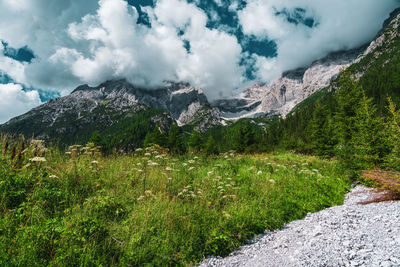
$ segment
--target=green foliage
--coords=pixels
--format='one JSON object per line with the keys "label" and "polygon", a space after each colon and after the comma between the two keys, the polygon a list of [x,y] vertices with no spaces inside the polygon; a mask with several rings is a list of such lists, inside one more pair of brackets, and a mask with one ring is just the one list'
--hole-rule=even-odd
{"label": "green foliage", "polygon": [[189,139],[188,141],[188,145],[191,151],[194,152],[199,152],[201,151],[204,144],[203,145],[203,141],[204,143],[203,138],[199,131],[194,130],[191,134]]}
{"label": "green foliage", "polygon": [[216,143],[212,135],[211,134],[208,138],[207,142],[205,146],[205,152],[209,155],[213,154],[217,154],[218,153],[218,149],[217,148]]}
{"label": "green foliage", "polygon": [[168,145],[167,145],[171,153],[181,153],[185,152],[185,147],[184,142],[182,136],[179,131],[179,127],[175,124],[172,124],[169,131],[168,141]]}
{"label": "green foliage", "polygon": [[147,147],[154,145],[158,145],[166,148],[168,140],[166,135],[165,134],[158,125],[154,127],[152,132],[149,132],[146,136],[144,142],[144,146]]}
{"label": "green foliage", "polygon": [[131,266],[154,265],[158,266],[185,265],[195,265],[207,255],[226,255],[250,238],[268,229],[273,230],[281,227],[287,222],[304,217],[308,213],[342,203],[349,184],[337,162],[290,154],[274,154],[244,155],[228,153],[210,157],[204,154],[173,156],[158,147],[139,149],[133,154],[112,154],[106,157],[93,150],[96,146],[71,146],[65,154],[52,147],[44,147],[42,142],[27,142],[23,140],[5,138],[0,141],[0,265],[5,266]]}

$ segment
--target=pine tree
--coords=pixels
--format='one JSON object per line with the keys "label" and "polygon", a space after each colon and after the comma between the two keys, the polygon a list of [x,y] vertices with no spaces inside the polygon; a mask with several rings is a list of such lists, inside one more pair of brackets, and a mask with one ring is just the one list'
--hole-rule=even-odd
{"label": "pine tree", "polygon": [[208,138],[205,148],[206,153],[209,155],[213,154],[217,154],[218,153],[218,149],[216,145],[216,143],[212,135],[211,134]]}
{"label": "pine tree", "polygon": [[189,139],[188,144],[192,152],[197,152],[201,151],[201,150],[203,146],[203,139],[199,131],[194,130],[191,135]]}
{"label": "pine tree", "polygon": [[332,157],[333,153],[334,140],[332,134],[332,124],[331,126],[332,121],[330,117],[329,111],[327,107],[318,103],[315,108],[313,113],[313,117],[311,123],[311,149],[313,153],[319,156],[328,157]]}
{"label": "pine tree", "polygon": [[167,143],[167,138],[158,125],[155,127],[154,127],[153,131],[147,134],[144,141],[144,146],[147,147],[156,144],[162,147],[166,147]]}
{"label": "pine tree", "polygon": [[179,128],[176,124],[172,124],[169,131],[168,142],[168,147],[172,153],[183,153],[185,149],[184,150],[184,145],[182,139],[182,137],[179,132]]}
{"label": "pine tree", "polygon": [[345,162],[351,162],[352,152],[351,141],[352,137],[356,131],[355,128],[357,110],[360,104],[360,101],[362,97],[362,88],[351,78],[350,73],[345,71],[340,74],[339,79],[339,83],[340,89],[336,93],[337,110],[335,116],[336,127],[335,128],[335,134],[338,140],[337,151],[337,155]]}
{"label": "pine tree", "polygon": [[389,121],[386,127],[387,137],[388,146],[390,147],[390,152],[385,157],[385,165],[390,168],[400,171],[400,112],[394,103],[391,98],[388,98],[389,106],[388,108],[391,116]]}
{"label": "pine tree", "polygon": [[379,164],[380,153],[384,150],[384,144],[382,139],[383,123],[381,118],[376,117],[377,108],[372,103],[372,98],[367,98],[364,92],[362,92],[361,102],[356,111],[356,118],[354,127],[355,127],[351,141],[351,145],[353,153],[352,162],[354,168],[359,169],[369,169]]}
{"label": "pine tree", "polygon": [[253,147],[255,144],[255,132],[249,121],[245,121],[244,123],[243,121],[239,123],[239,124],[235,134],[236,138],[234,139],[235,143],[234,147],[237,152],[241,152],[250,151]]}

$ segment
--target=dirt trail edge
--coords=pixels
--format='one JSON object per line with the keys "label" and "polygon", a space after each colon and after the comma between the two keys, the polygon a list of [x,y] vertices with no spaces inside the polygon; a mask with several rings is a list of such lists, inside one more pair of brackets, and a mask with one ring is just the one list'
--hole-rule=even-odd
{"label": "dirt trail edge", "polygon": [[272,232],[267,232],[253,239],[250,244],[242,247],[226,258],[209,258],[204,260],[200,266],[324,266],[400,266],[400,201],[394,201],[375,203],[364,205],[358,203],[371,200],[378,197],[380,193],[362,186],[357,186],[347,194],[344,205],[330,208],[313,214],[309,214],[302,220],[292,222],[286,225],[283,229]]}

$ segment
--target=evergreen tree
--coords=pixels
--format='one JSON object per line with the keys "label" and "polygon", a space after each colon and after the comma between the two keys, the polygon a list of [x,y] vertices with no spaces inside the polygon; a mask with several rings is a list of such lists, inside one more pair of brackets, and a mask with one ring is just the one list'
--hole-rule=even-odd
{"label": "evergreen tree", "polygon": [[147,147],[156,144],[162,147],[166,147],[167,143],[167,138],[158,125],[155,127],[154,127],[153,131],[147,134],[144,141],[144,146]]}
{"label": "evergreen tree", "polygon": [[343,72],[339,77],[338,85],[339,83],[340,89],[336,93],[337,110],[335,116],[336,125],[335,130],[335,134],[338,138],[337,155],[345,162],[350,162],[353,153],[352,149],[351,142],[352,137],[356,131],[355,127],[356,121],[357,110],[360,104],[360,101],[362,97],[362,88],[351,77],[349,72]]}
{"label": "evergreen tree", "polygon": [[236,137],[234,141],[235,143],[234,147],[237,152],[241,152],[250,151],[254,149],[255,141],[255,133],[254,129],[251,124],[250,121],[246,120],[246,121],[240,121],[235,135]]}
{"label": "evergreen tree", "polygon": [[216,145],[216,143],[212,135],[211,134],[208,138],[205,148],[206,153],[209,155],[213,154],[217,154],[218,153],[218,149]]}
{"label": "evergreen tree", "polygon": [[199,131],[194,130],[191,135],[188,142],[188,146],[189,146],[192,152],[197,152],[201,151],[201,150],[203,146],[203,139]]}
{"label": "evergreen tree", "polygon": [[380,152],[383,152],[384,148],[384,144],[382,138],[383,124],[381,118],[376,118],[376,107],[372,103],[372,99],[366,97],[365,93],[363,92],[360,104],[356,112],[355,129],[351,142],[351,146],[353,149],[353,156],[351,162],[353,168],[362,169],[367,169],[376,166],[379,162]]}
{"label": "evergreen tree", "polygon": [[385,157],[385,165],[390,168],[400,171],[400,111],[396,107],[394,103],[391,98],[388,98],[389,106],[388,108],[391,115],[390,119],[386,127],[387,131],[387,143],[391,149],[389,153]]}
{"label": "evergreen tree", "polygon": [[331,124],[332,122],[329,111],[327,107],[318,103],[315,108],[313,113],[313,117],[311,123],[311,149],[313,153],[319,156],[327,157],[331,157],[333,154],[334,140],[332,132],[332,128]]}
{"label": "evergreen tree", "polygon": [[176,124],[172,124],[170,127],[168,139],[168,147],[172,153],[183,153],[185,150],[183,142],[182,137],[179,132],[179,128]]}

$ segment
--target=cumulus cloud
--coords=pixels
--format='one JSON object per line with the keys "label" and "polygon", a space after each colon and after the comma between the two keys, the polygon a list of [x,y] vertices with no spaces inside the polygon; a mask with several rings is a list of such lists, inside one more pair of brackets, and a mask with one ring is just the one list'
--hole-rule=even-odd
{"label": "cumulus cloud", "polygon": [[[343,0],[331,1],[309,0],[300,1],[280,0],[248,0],[247,6],[239,12],[239,18],[245,34],[250,34],[259,37],[270,37],[278,44],[277,58],[269,59],[257,56],[258,75],[262,80],[269,81],[278,77],[283,71],[308,65],[313,61],[326,55],[330,52],[347,49],[357,48],[371,40],[377,33],[390,12],[399,5],[399,1],[393,0],[378,1],[374,0]],[[312,17],[316,22],[316,27],[309,27],[301,23],[297,24],[289,22],[285,16],[277,16],[276,13],[283,10],[294,10],[298,8],[304,9],[304,16]]]}
{"label": "cumulus cloud", "polygon": [[[159,0],[154,8],[147,8],[152,28],[136,23],[138,16],[137,10],[121,0],[101,0],[96,14],[87,15],[79,22],[70,24],[68,30],[70,37],[76,41],[87,42],[91,48],[89,51],[61,48],[51,57],[53,61],[59,60],[70,66],[72,73],[83,81],[90,84],[97,84],[108,79],[126,78],[135,85],[146,87],[157,87],[168,81],[187,81],[202,88],[211,99],[227,94],[241,82],[243,70],[239,65],[242,50],[235,36],[206,27],[207,17],[203,11],[194,5],[181,0]],[[185,46],[185,41],[190,45],[189,52]]]}
{"label": "cumulus cloud", "polygon": [[[391,10],[399,6],[399,0],[337,0],[333,1],[309,0],[296,1],[284,0],[247,0],[245,6],[243,1],[233,0],[229,2],[214,0],[218,7],[226,6],[230,12],[237,12],[238,24],[218,24],[218,18],[222,18],[221,14],[215,14],[210,18],[210,10],[200,9],[200,0],[157,0],[153,6],[142,7],[140,11],[146,13],[151,27],[136,23],[139,16],[138,11],[123,0],[65,0],[61,1],[45,0],[0,0],[0,39],[17,48],[27,46],[34,52],[35,56],[31,63],[22,63],[6,57],[0,52],[0,71],[6,73],[17,83],[30,87],[59,91],[66,94],[82,83],[96,85],[107,80],[125,78],[136,85],[150,88],[160,86],[166,81],[187,81],[202,88],[211,99],[226,95],[247,83],[246,72],[250,67],[257,81],[268,82],[279,77],[283,71],[307,65],[333,51],[356,47],[372,39]],[[263,40],[273,40],[277,46],[277,57],[267,57],[256,52],[262,47]],[[312,18],[314,27],[310,27],[303,23],[295,24],[286,17],[299,8],[305,18]],[[246,49],[243,40],[257,40],[257,49]],[[272,49],[269,43],[265,49]],[[211,28],[209,19],[213,20]]]}
{"label": "cumulus cloud", "polygon": [[41,104],[41,100],[37,91],[32,91],[24,92],[21,85],[12,83],[7,84],[0,84],[0,124],[5,122],[9,119],[13,117],[17,116]]}

